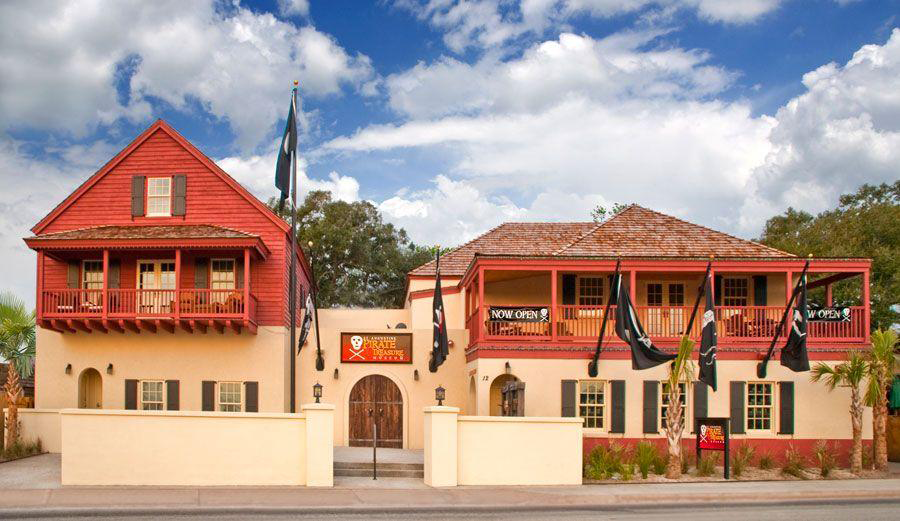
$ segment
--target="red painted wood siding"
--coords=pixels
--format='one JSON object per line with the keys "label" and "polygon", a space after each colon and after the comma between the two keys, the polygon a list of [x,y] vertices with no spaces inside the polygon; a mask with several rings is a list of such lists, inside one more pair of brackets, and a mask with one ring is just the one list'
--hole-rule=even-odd
{"label": "red painted wood siding", "polygon": [[[260,236],[271,253],[265,261],[251,260],[250,289],[259,299],[258,318],[259,325],[283,325],[287,316],[285,306],[287,290],[286,253],[287,235],[265,215],[165,132],[158,130],[52,221],[41,233],[49,233],[105,225],[160,224],[207,224],[225,227]],[[133,176],[161,177],[182,174],[187,176],[186,215],[177,217],[131,217],[131,180]],[[166,252],[152,253],[111,252],[111,258],[122,259],[121,288],[133,288],[135,284],[136,259],[170,257]],[[242,253],[182,251],[182,288],[193,287],[194,258],[198,256],[209,257],[235,257],[242,263]],[[46,288],[65,288],[67,264],[47,258],[45,264],[44,283]],[[301,271],[301,284],[309,285]]]}

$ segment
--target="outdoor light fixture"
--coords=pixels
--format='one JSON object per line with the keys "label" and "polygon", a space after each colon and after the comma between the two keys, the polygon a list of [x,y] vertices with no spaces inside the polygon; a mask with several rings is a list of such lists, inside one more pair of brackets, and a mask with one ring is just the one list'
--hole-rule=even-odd
{"label": "outdoor light fixture", "polygon": [[505,372],[507,375],[511,374],[511,367],[509,362],[507,361],[505,364]]}
{"label": "outdoor light fixture", "polygon": [[109,363],[107,367],[106,372],[108,375],[112,375],[113,373],[113,364],[111,363]]}
{"label": "outdoor light fixture", "polygon": [[454,342],[451,338],[449,341],[448,339],[448,346],[452,348],[453,346],[454,348]]}
{"label": "outdoor light fixture", "polygon": [[443,404],[442,403],[445,398],[445,390],[442,386],[438,386],[435,390],[435,398],[438,402],[438,406],[442,406]]}
{"label": "outdoor light fixture", "polygon": [[339,379],[339,369],[337,368],[335,368],[334,372],[333,377],[335,380]]}
{"label": "outdoor light fixture", "polygon": [[418,381],[419,379],[419,371],[416,369],[415,368],[413,376],[415,381]]}
{"label": "outdoor light fixture", "polygon": [[313,387],[313,395],[315,399],[315,403],[320,403],[320,398],[322,397],[322,393],[323,387],[320,383],[317,382]]}
{"label": "outdoor light fixture", "polygon": [[72,370],[72,364],[70,363],[65,366],[65,374],[71,374]]}

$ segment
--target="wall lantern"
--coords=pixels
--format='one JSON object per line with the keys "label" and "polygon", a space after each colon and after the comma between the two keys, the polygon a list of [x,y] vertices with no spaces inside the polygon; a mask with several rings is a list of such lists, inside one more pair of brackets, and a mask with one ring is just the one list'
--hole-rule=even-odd
{"label": "wall lantern", "polygon": [[112,375],[113,373],[113,364],[111,363],[109,363],[106,369],[106,373],[109,375]]}
{"label": "wall lantern", "polygon": [[333,377],[335,380],[339,379],[339,369],[337,368],[335,368],[334,372]]}
{"label": "wall lantern", "polygon": [[509,362],[507,361],[505,364],[505,372],[507,375],[511,374],[511,366]]}
{"label": "wall lantern", "polygon": [[415,381],[419,381],[419,373],[418,369],[415,369],[414,372],[413,376]]}
{"label": "wall lantern", "polygon": [[442,406],[443,404],[442,403],[445,398],[445,389],[441,386],[440,386],[435,389],[435,398],[438,402],[438,406]]}
{"label": "wall lantern", "polygon": [[315,399],[315,403],[320,403],[320,398],[321,400],[323,387],[320,383],[317,382],[313,387],[313,395]]}
{"label": "wall lantern", "polygon": [[72,373],[72,364],[70,363],[65,366],[65,374],[69,375],[70,374]]}
{"label": "wall lantern", "polygon": [[453,346],[454,348],[454,341],[451,339],[449,339],[448,342],[448,346],[452,348]]}

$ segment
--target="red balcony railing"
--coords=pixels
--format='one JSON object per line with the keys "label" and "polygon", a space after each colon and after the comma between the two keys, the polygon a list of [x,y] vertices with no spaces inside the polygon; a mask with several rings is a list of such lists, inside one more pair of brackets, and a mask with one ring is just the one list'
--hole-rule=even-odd
{"label": "red balcony railing", "polygon": [[[60,290],[43,290],[42,295],[41,318],[57,319],[80,318],[99,318],[105,316],[113,318],[245,318],[245,294],[243,290],[192,289],[170,290],[142,289],[110,289],[106,290],[107,302],[104,310],[103,290],[62,289]],[[256,296],[250,294],[247,319],[255,320],[258,301]]]}

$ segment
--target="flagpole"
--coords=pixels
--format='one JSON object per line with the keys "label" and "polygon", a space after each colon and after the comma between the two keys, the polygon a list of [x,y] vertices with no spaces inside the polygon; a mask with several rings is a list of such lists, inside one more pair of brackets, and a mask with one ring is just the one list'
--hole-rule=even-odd
{"label": "flagpole", "polygon": [[773,355],[776,344],[783,331],[787,318],[799,291],[802,280],[806,276],[810,263],[807,259],[800,277],[792,293],[781,320],[777,328],[768,350],[762,361],[757,365],[757,376],[764,379],[766,375],[766,368],[769,361]]}
{"label": "flagpole", "polygon": [[[297,206],[297,177],[296,173],[297,153],[295,146],[291,152],[292,157],[291,166],[291,201],[291,247],[290,254],[291,258],[289,279],[290,347],[292,355],[296,341],[296,264]],[[290,405],[290,413],[296,412],[296,356],[291,356],[290,371],[290,384],[291,388]],[[294,79],[292,93],[292,117],[296,118],[298,81]]]}
{"label": "flagpole", "polygon": [[317,291],[317,286],[314,267],[312,256],[313,241],[309,241],[310,255],[309,263],[312,279],[311,287],[316,335],[317,353],[315,366],[317,371],[324,371],[324,360],[322,356],[319,329]]}
{"label": "flagpole", "polygon": [[706,282],[710,275],[712,264],[713,256],[710,256],[710,260],[706,269],[705,275],[699,289],[690,317],[689,322],[683,336],[690,336],[690,335],[698,308],[705,291]]}
{"label": "flagpole", "polygon": [[[610,287],[610,294],[605,309],[597,344],[593,358],[588,367],[588,372],[590,377],[596,377],[598,374],[598,362],[600,354],[602,348],[602,344],[608,319],[609,311],[612,300],[612,295],[613,289]],[[614,281],[618,282],[621,259],[618,257],[615,269]]]}

